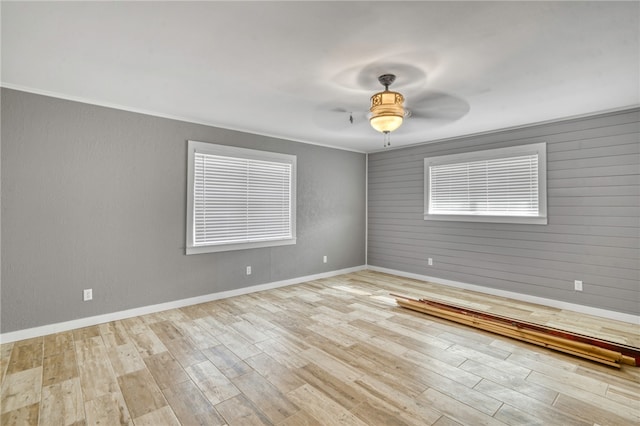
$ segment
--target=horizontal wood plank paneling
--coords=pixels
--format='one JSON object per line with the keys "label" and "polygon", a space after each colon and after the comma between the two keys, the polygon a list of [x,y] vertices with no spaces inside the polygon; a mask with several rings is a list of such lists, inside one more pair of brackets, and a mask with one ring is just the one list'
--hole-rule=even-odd
{"label": "horizontal wood plank paneling", "polygon": [[[368,261],[370,265],[574,303],[638,315],[640,311],[640,109],[631,110],[421,145],[369,155],[368,222]],[[548,225],[526,225],[423,220],[424,188],[423,158],[428,157],[532,143],[547,142]],[[583,280],[583,292],[574,292],[573,280]],[[427,266],[428,257],[434,260],[434,266]]]}

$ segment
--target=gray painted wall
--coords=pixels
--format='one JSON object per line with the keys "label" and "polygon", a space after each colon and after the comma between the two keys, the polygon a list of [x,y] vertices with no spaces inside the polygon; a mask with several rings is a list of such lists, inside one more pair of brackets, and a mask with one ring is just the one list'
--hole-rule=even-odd
{"label": "gray painted wall", "polygon": [[[1,241],[1,332],[6,332],[303,276],[365,264],[365,155],[238,132],[56,99],[2,88]],[[297,245],[271,248],[185,256],[187,139],[293,154],[298,155],[297,210]],[[83,288],[93,288],[94,301],[82,302]],[[245,276],[245,265],[252,265],[253,275]],[[322,255],[328,255],[328,264],[322,264]]]}
{"label": "gray painted wall", "polygon": [[[627,111],[441,142],[369,155],[369,173],[368,264],[408,272],[637,315],[640,309],[640,111],[636,109]],[[548,187],[548,225],[492,224],[463,222],[423,221],[423,157],[547,141]],[[574,280],[583,280],[584,292],[574,292]],[[434,258],[434,266],[427,266],[427,257]]]}

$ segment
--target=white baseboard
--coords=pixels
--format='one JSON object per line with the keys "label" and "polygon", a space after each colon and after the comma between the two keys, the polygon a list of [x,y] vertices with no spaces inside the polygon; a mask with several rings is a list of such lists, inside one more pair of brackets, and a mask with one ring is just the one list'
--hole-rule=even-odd
{"label": "white baseboard", "polygon": [[367,266],[360,266],[289,279],[226,291],[163,303],[78,319],[0,334],[0,343],[7,343],[57,333],[74,329],[96,325],[104,323],[167,310],[198,304],[230,297],[283,287],[329,277],[365,270]]}
{"label": "white baseboard", "polygon": [[582,305],[513,292],[460,282],[445,279],[380,267],[368,265],[366,269],[414,279],[431,282],[447,286],[465,289],[481,293],[498,296],[555,308],[572,311],[635,324],[640,324],[640,316],[613,311]]}

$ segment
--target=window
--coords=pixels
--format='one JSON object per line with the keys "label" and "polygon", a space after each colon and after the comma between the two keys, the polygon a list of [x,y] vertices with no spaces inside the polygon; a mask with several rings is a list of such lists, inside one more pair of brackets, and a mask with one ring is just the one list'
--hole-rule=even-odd
{"label": "window", "polygon": [[427,158],[424,159],[425,175],[425,220],[443,220],[543,224],[547,224],[546,193],[546,143],[535,144]]}
{"label": "window", "polygon": [[296,156],[192,141],[188,141],[188,152],[187,235],[186,253],[191,254],[234,250],[291,244],[296,242],[295,225],[296,197]]}

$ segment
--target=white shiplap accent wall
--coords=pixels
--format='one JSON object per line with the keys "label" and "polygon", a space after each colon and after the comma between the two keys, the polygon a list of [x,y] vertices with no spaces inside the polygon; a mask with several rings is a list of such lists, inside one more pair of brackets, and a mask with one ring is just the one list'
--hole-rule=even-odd
{"label": "white shiplap accent wall", "polygon": [[[625,111],[493,133],[371,154],[368,161],[368,265],[434,277],[636,315],[640,312],[640,108]],[[428,157],[539,142],[547,142],[548,192],[549,225],[502,224],[428,221],[423,220],[423,158]],[[584,291],[574,292],[574,279],[583,281]],[[434,258],[434,266],[427,266],[428,257]]]}

